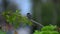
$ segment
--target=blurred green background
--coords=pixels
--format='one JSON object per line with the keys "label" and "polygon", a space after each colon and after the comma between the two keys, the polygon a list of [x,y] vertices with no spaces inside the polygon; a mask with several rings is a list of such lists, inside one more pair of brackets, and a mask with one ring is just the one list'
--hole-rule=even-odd
{"label": "blurred green background", "polygon": [[42,23],[43,25],[47,25],[51,24],[60,26],[60,0],[33,0],[34,3],[33,8],[33,16],[36,21]]}

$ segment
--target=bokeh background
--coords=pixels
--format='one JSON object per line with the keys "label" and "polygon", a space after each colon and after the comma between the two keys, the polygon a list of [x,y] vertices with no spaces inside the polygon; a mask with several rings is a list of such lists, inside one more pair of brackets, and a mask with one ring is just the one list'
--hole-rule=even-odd
{"label": "bokeh background", "polygon": [[[27,13],[31,13],[34,20],[44,25],[49,25],[49,24],[56,25],[60,27],[60,0],[0,0],[0,15],[3,12],[7,10],[12,10],[14,13],[16,10],[20,10],[21,13],[22,15],[22,16],[26,16]],[[22,30],[20,29],[21,31],[17,31],[21,33],[21,31],[25,32],[25,33],[23,33],[24,34],[26,33],[26,30],[29,31],[32,29],[29,26],[24,29],[22,28]],[[38,25],[35,25],[38,26]],[[38,28],[38,27],[37,27]],[[28,29],[27,29],[28,28]],[[28,33],[27,34],[28,34]]]}

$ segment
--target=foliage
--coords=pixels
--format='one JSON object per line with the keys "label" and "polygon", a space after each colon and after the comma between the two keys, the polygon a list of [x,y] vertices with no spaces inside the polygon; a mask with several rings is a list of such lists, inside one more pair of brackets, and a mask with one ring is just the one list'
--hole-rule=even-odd
{"label": "foliage", "polygon": [[31,27],[32,23],[30,20],[29,21],[27,17],[23,16],[21,21],[26,25],[30,25]]}
{"label": "foliage", "polygon": [[54,31],[57,26],[49,25],[50,26],[46,26],[41,29],[41,31]]}
{"label": "foliage", "polygon": [[1,14],[5,17],[5,18],[8,23],[13,25],[15,29],[16,28],[19,27],[20,23],[28,24],[26,23],[30,24],[28,25],[32,24],[31,21],[28,20],[27,17],[24,16],[24,18],[20,13],[20,11],[16,10],[17,11],[13,12],[10,10],[8,11],[6,11]]}
{"label": "foliage", "polygon": [[1,30],[0,29],[0,34],[6,34],[6,32],[5,32]]}
{"label": "foliage", "polygon": [[37,30],[33,33],[35,34],[58,34],[60,33],[54,30],[56,27],[57,26],[49,25],[49,26],[45,26],[40,30],[42,31],[37,31]]}
{"label": "foliage", "polygon": [[21,18],[21,16],[18,11],[14,12],[10,11],[7,11],[3,12],[3,15],[8,23],[13,24],[14,24],[15,27],[17,27],[20,22]]}

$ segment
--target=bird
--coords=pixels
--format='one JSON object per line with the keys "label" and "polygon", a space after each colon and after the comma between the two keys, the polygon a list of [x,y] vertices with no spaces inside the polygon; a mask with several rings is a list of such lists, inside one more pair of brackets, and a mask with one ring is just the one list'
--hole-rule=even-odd
{"label": "bird", "polygon": [[32,15],[29,13],[27,13],[27,15],[28,19],[32,19]]}
{"label": "bird", "polygon": [[27,16],[30,21],[38,25],[43,27],[43,25],[42,24],[37,22],[34,20],[33,19],[32,15],[29,13],[27,13]]}

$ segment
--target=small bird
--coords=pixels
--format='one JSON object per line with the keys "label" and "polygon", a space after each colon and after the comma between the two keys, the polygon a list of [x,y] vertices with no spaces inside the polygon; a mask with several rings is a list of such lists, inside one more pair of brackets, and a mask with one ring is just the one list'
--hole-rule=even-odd
{"label": "small bird", "polygon": [[29,13],[27,13],[27,16],[30,21],[38,25],[43,27],[43,25],[42,24],[37,22],[34,20],[33,19],[31,14]]}
{"label": "small bird", "polygon": [[32,15],[29,13],[27,13],[27,15],[28,19],[32,19]]}

